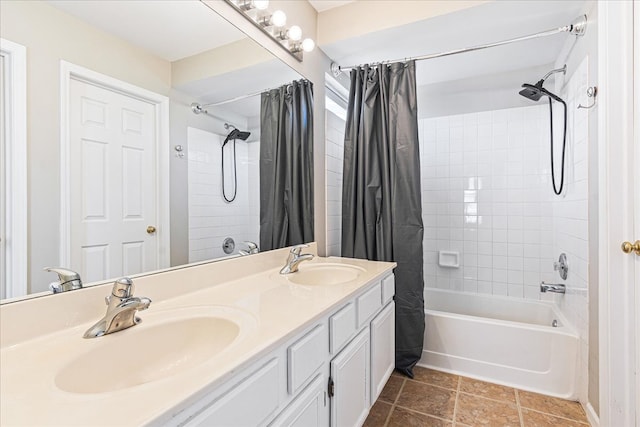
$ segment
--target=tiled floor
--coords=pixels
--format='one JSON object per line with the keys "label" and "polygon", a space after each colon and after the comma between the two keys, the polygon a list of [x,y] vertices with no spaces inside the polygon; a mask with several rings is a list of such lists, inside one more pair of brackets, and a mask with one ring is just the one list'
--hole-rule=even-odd
{"label": "tiled floor", "polygon": [[503,426],[526,427],[584,427],[589,425],[582,408],[579,403],[528,392],[420,367],[415,367],[413,380],[395,373],[391,376],[365,423],[365,427],[395,427],[440,426],[452,427],[479,426],[496,427]]}

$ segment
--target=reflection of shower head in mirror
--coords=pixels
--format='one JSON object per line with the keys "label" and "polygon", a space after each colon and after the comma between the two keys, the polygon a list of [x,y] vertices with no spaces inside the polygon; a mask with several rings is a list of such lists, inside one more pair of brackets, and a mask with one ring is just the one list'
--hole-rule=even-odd
{"label": "reflection of shower head in mirror", "polygon": [[239,139],[245,142],[250,135],[250,132],[246,131],[240,131],[237,129],[233,129],[227,136],[224,142],[223,143],[223,148],[229,140],[234,140]]}
{"label": "reflection of shower head in mirror", "polygon": [[224,141],[222,145],[223,148],[230,140],[234,140],[239,139],[243,141],[247,140],[251,133],[247,131],[241,131],[236,128],[232,125],[225,124],[225,128],[232,127],[233,127],[233,129],[227,136]]}

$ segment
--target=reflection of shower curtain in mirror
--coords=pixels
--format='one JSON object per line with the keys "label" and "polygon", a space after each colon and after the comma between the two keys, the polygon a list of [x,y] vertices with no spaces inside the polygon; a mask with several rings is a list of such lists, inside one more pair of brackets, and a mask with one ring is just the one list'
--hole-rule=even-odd
{"label": "reflection of shower curtain in mirror", "polygon": [[261,94],[260,186],[260,249],[264,251],[312,241],[314,236],[313,191],[313,100],[312,83],[304,79]]}

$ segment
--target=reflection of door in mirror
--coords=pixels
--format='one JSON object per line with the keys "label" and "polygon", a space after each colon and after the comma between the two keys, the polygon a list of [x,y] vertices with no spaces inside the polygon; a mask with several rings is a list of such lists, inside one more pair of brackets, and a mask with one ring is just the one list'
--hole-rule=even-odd
{"label": "reflection of door in mirror", "polygon": [[63,102],[68,103],[68,141],[63,141],[63,185],[61,191],[64,206],[69,208],[69,226],[62,236],[63,254],[70,256],[64,265],[78,272],[85,282],[104,280],[113,277],[136,274],[168,266],[167,262],[161,260],[159,236],[166,236],[164,225],[158,232],[156,226],[163,216],[159,211],[158,197],[161,183],[157,178],[161,165],[158,145],[162,120],[156,112],[156,104],[167,101],[166,97],[152,93],[127,83],[63,62],[63,76],[69,76],[67,97],[63,96]]}
{"label": "reflection of door in mirror", "polygon": [[71,249],[70,268],[79,272],[84,280],[90,282],[157,269],[158,247],[156,236],[146,232],[147,225],[156,223],[155,136],[155,119],[152,105],[130,96],[73,79],[70,85],[70,154],[69,171],[70,183]]}
{"label": "reflection of door in mirror", "polygon": [[26,48],[22,45],[0,38],[0,298],[18,297],[26,294],[27,256],[26,238],[27,234],[27,211],[26,204],[27,190],[26,167]]}

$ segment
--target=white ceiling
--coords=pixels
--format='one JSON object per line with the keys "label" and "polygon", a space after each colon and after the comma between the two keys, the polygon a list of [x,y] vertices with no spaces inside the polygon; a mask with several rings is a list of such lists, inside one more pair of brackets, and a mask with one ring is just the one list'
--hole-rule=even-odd
{"label": "white ceiling", "polygon": [[[367,34],[320,47],[340,65],[345,66],[388,60],[394,60],[474,46],[527,35],[567,25],[573,21],[585,7],[585,1],[534,0],[528,1],[511,0],[492,2],[461,11],[390,29]],[[555,62],[565,41],[573,35],[561,34],[489,49],[418,62],[417,69],[418,86],[431,85],[454,81],[467,82],[471,85],[495,85],[491,76],[504,77],[504,73],[530,69]]]}
{"label": "white ceiling", "polygon": [[317,10],[315,11],[321,12],[338,7],[342,6],[346,4],[351,3],[356,0],[308,0],[311,5]]}
{"label": "white ceiling", "polygon": [[50,4],[89,23],[89,24],[121,38],[168,61],[172,62],[193,55],[245,38],[247,36],[198,0],[166,0],[120,1],[72,0],[49,0]]}

